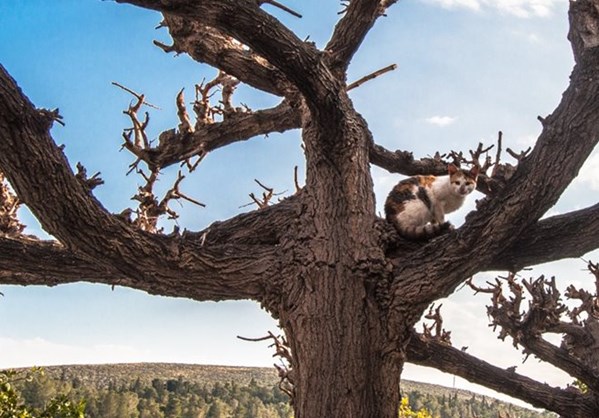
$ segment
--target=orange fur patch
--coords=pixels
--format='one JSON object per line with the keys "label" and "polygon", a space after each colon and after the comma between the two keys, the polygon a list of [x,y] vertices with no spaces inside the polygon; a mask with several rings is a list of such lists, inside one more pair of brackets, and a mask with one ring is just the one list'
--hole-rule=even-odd
{"label": "orange fur patch", "polygon": [[432,175],[428,175],[430,176],[417,176],[418,182],[422,187],[426,187],[427,188],[433,185],[431,184],[435,181],[436,177]]}

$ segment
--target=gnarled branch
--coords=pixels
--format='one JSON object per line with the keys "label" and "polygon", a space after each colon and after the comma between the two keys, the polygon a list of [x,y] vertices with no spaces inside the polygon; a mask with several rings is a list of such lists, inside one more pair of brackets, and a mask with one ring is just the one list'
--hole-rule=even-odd
{"label": "gnarled branch", "polygon": [[499,368],[466,353],[460,350],[433,340],[425,341],[415,334],[409,342],[407,349],[407,362],[435,368],[445,372],[457,375],[471,382],[476,383],[530,403],[534,406],[558,412],[564,416],[570,416],[582,417],[593,416],[597,407],[597,398],[591,394],[586,395],[574,390],[555,388],[518,374],[513,371]]}
{"label": "gnarled branch", "polygon": [[[579,307],[571,310],[563,302],[554,277],[548,280],[543,275],[536,279],[516,281],[516,273],[511,273],[503,280],[496,279],[495,283],[488,283],[488,287],[484,288],[474,285],[470,279],[467,284],[477,292],[492,293],[492,304],[486,308],[493,327],[500,329],[499,338],[503,340],[508,336],[512,338],[515,347],[522,346],[524,354],[528,355],[532,354],[577,378],[584,383],[596,394],[599,390],[599,370],[597,366],[597,348],[599,344],[599,322],[592,315],[593,311],[592,306],[597,302],[597,296],[588,294],[585,290],[568,287],[567,297],[581,299],[582,303]],[[546,341],[542,336],[547,333],[564,333],[562,347],[557,347]],[[578,322],[578,317],[584,310],[588,316],[583,322]],[[571,322],[564,322],[565,313],[570,317]],[[504,292],[503,283],[508,285],[509,292]],[[528,299],[528,305],[526,309],[521,305]]]}
{"label": "gnarled branch", "polygon": [[55,145],[48,132],[49,127],[4,69],[0,66],[0,168],[24,203],[30,208],[47,232],[54,236],[70,251],[75,251],[107,271],[117,268],[120,275],[129,279],[125,284],[130,287],[171,295],[177,292],[199,300],[214,300],[247,298],[260,300],[263,294],[265,281],[276,273],[276,256],[273,247],[248,246],[229,244],[218,246],[203,246],[185,237],[173,236],[169,237],[153,235],[139,230],[122,219],[107,212],[74,175],[61,149]]}
{"label": "gnarled branch", "polygon": [[240,43],[231,42],[231,38],[224,34],[216,28],[208,26],[189,18],[168,13],[164,13],[164,23],[175,42],[172,46],[167,46],[155,41],[157,45],[167,52],[186,53],[195,60],[220,69],[241,81],[257,89],[279,96],[285,96],[287,92],[295,90],[282,73],[271,65],[265,60]]}
{"label": "gnarled branch", "polygon": [[394,1],[366,0],[351,0],[344,11],[344,15],[336,26],[330,41],[324,49],[331,53],[332,62],[334,67],[341,72],[345,72],[353,56],[358,49],[371,27],[373,26],[377,18],[383,15],[387,7],[396,2]]}

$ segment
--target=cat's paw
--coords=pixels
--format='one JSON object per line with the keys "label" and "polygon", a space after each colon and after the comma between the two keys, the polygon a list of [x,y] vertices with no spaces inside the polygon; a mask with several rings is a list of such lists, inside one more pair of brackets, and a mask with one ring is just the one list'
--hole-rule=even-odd
{"label": "cat's paw", "polygon": [[455,228],[448,220],[440,225],[440,232],[443,233],[447,233],[451,232],[455,230]]}

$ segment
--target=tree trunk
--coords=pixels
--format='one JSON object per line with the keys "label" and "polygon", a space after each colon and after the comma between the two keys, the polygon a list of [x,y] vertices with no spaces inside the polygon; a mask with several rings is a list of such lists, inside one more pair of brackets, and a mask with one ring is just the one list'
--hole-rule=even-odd
{"label": "tree trunk", "polygon": [[[316,285],[312,293],[306,294],[298,308],[290,315],[285,324],[285,330],[290,341],[293,354],[293,375],[295,387],[294,408],[296,418],[317,417],[377,417],[386,418],[397,417],[400,399],[399,382],[403,361],[396,355],[386,353],[385,337],[377,320],[381,313],[368,299],[362,286],[350,276],[341,276],[334,273],[320,275],[320,285]],[[348,291],[348,281],[356,284]]]}
{"label": "tree trunk", "polygon": [[400,401],[399,380],[404,360],[389,342],[387,323],[387,306],[379,296],[380,283],[388,283],[388,275],[379,232],[376,227],[375,204],[369,167],[370,134],[364,121],[355,111],[345,93],[340,92],[335,105],[343,110],[343,117],[306,111],[303,134],[307,163],[307,176],[303,208],[295,227],[287,236],[293,238],[285,247],[286,266],[294,266],[284,294],[285,306],[278,310],[280,321],[289,341],[293,355],[294,408],[296,417],[396,417]]}

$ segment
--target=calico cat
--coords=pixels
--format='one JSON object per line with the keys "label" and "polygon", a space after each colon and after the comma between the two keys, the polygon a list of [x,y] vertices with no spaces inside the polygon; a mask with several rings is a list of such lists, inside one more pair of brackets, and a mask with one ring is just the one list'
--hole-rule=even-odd
{"label": "calico cat", "polygon": [[462,206],[466,196],[475,189],[480,167],[475,166],[469,171],[459,169],[453,164],[448,165],[448,175],[442,176],[414,176],[401,181],[392,189],[385,202],[385,209],[386,219],[395,226],[400,235],[409,239],[429,239],[452,229],[452,225],[445,221],[445,214],[453,212]]}

